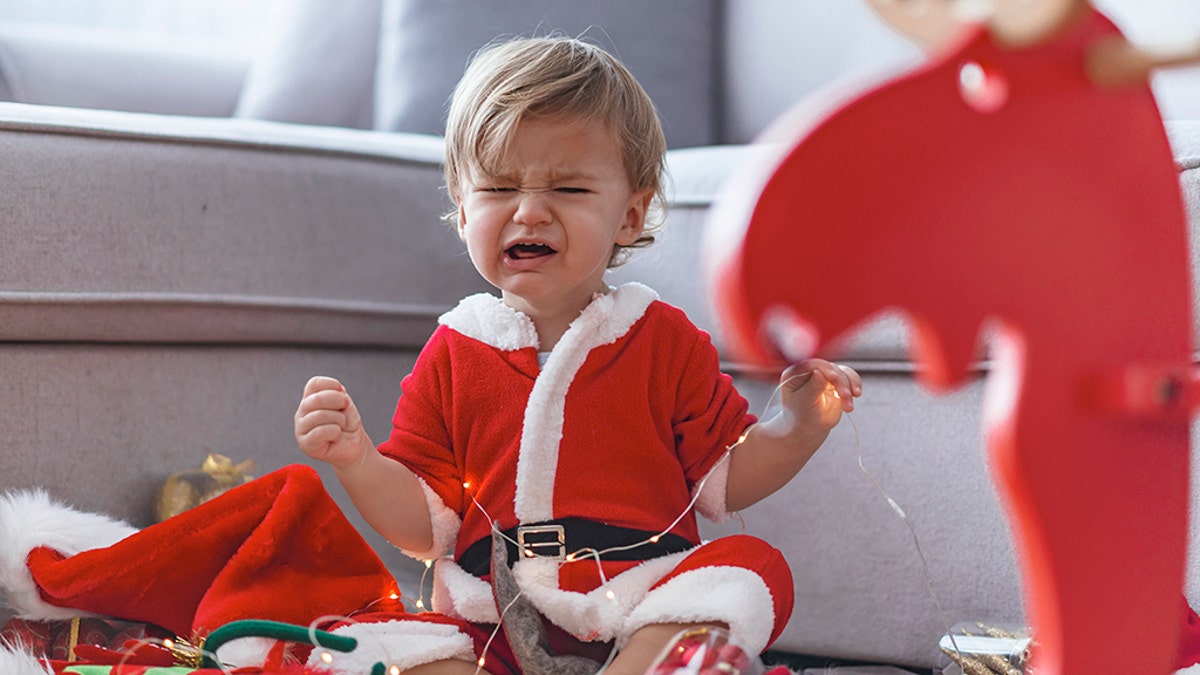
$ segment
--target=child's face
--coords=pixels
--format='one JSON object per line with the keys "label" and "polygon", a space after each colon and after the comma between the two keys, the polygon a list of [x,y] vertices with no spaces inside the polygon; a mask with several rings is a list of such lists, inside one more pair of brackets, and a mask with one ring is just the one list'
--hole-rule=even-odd
{"label": "child's face", "polygon": [[501,291],[508,305],[536,316],[550,312],[578,312],[589,303],[594,293],[604,290],[603,277],[615,244],[630,245],[642,234],[646,212],[653,194],[648,190],[634,191],[628,179],[621,150],[609,127],[596,119],[530,119],[519,124],[499,165],[498,175],[487,176],[475,166],[467,172],[458,194],[460,237],[466,242],[471,260],[482,276]]}

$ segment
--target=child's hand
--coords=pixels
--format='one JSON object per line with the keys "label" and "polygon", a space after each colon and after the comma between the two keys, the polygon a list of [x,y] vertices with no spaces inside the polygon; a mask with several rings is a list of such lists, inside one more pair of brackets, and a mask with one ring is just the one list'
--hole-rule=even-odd
{"label": "child's hand", "polygon": [[781,375],[781,398],[784,409],[790,414],[791,431],[826,433],[836,425],[842,413],[853,411],[854,398],[862,394],[862,382],[858,373],[852,368],[820,359],[809,359],[788,369]]}
{"label": "child's hand", "polygon": [[338,468],[352,466],[361,461],[370,443],[362,427],[361,418],[353,401],[340,382],[333,378],[317,376],[309,380],[294,418],[295,436],[301,449],[310,457],[326,462]]}

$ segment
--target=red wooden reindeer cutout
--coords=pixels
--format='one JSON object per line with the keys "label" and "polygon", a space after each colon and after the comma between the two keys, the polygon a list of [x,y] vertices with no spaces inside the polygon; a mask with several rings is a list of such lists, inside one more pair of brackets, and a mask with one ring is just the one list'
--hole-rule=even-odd
{"label": "red wooden reindeer cutout", "polygon": [[1025,584],[1027,613],[1036,639],[1033,667],[1040,675],[1163,674],[1173,670],[1180,628],[1188,511],[1189,421],[1196,391],[1192,374],[1191,302],[1186,218],[1178,178],[1159,114],[1145,78],[1153,67],[1197,57],[1194,53],[1157,61],[1129,45],[1112,24],[1083,1],[996,2],[994,15],[943,40],[936,23],[907,21],[904,0],[876,1],[878,13],[927,42],[934,54],[927,63],[832,110],[782,120],[770,135],[782,144],[777,158],[735,180],[713,222],[707,260],[718,310],[735,353],[767,364],[829,350],[832,341],[883,310],[896,309],[908,316],[924,383],[939,390],[965,380],[983,320],[997,322],[985,412],[990,463],[1013,524]]}

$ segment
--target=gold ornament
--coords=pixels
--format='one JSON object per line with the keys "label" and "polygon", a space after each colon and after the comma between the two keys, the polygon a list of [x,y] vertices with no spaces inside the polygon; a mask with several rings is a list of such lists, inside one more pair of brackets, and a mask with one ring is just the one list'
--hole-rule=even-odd
{"label": "gold ornament", "polygon": [[160,522],[216,497],[234,487],[250,482],[255,477],[251,474],[258,469],[254,460],[248,459],[236,464],[229,458],[216,453],[210,453],[200,467],[177,472],[167,477],[159,491],[155,506],[155,518]]}
{"label": "gold ornament", "polygon": [[[959,624],[949,634],[943,636],[938,646],[963,675],[1032,675],[1028,662],[1033,642],[1027,631],[1001,628],[977,622],[973,625]],[[945,673],[954,672],[946,668]]]}

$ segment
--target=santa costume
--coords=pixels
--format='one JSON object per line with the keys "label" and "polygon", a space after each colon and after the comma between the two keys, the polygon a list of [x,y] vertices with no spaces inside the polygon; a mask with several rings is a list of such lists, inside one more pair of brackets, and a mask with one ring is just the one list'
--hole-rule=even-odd
{"label": "santa costume", "polygon": [[[378,450],[410,467],[422,482],[434,527],[434,543],[427,551],[405,551],[418,559],[436,561],[432,608],[444,626],[454,619],[464,632],[447,636],[441,657],[474,659],[481,655],[468,650],[468,626],[496,624],[500,617],[488,580],[488,542],[493,522],[512,539],[526,539],[526,550],[513,546],[512,568],[523,593],[552,625],[582,641],[622,643],[639,628],[654,623],[723,623],[749,652],[758,653],[777,637],[790,616],[793,601],[790,571],[778,550],[746,535],[701,544],[694,511],[716,521],[724,520],[727,452],[755,420],[725,374],[709,337],[644,285],[629,283],[594,298],[540,365],[538,337],[531,319],[489,294],[470,295],[444,316],[403,385],[391,436]],[[413,615],[387,629],[400,637],[423,617]],[[580,552],[619,548],[599,561]]]}

